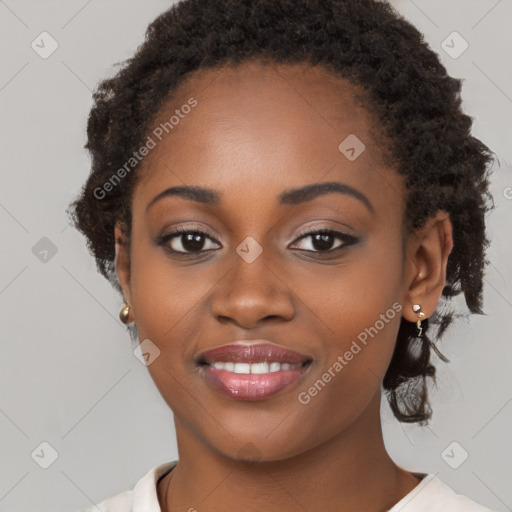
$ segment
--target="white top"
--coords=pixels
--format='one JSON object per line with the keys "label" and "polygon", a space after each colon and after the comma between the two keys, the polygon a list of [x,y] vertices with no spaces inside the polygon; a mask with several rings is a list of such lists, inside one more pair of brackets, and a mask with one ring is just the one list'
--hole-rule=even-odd
{"label": "white top", "polygon": [[[457,494],[433,474],[414,474],[423,480],[387,512],[494,512],[464,496]],[[157,495],[157,481],[165,476],[179,461],[176,460],[155,466],[138,481],[132,490],[127,490],[105,500],[96,505],[78,512],[96,512],[100,510],[104,512],[161,512]]]}

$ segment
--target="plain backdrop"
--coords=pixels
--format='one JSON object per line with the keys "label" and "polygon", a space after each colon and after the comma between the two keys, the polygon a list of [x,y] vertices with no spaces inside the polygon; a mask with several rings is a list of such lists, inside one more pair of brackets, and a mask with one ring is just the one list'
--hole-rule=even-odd
{"label": "plain backdrop", "polygon": [[[1,67],[0,72],[1,168],[0,197],[1,250],[0,255],[0,511],[72,512],[130,488],[154,465],[177,458],[172,414],[150,379],[147,369],[133,354],[128,333],[117,318],[122,299],[98,273],[82,236],[71,227],[64,210],[77,194],[89,171],[89,158],[84,148],[87,116],[92,104],[91,92],[100,80],[114,73],[113,64],[130,57],[142,41],[147,24],[172,4],[169,0],[46,0],[0,0]],[[496,208],[487,218],[492,245],[488,253],[491,262],[485,278],[485,316],[473,315],[469,321],[458,321],[448,331],[440,348],[451,361],[447,366],[434,357],[438,372],[438,387],[432,391],[433,420],[427,428],[397,423],[386,404],[382,410],[385,443],[396,462],[409,470],[434,473],[452,488],[498,511],[512,510],[511,465],[512,388],[511,383],[512,280],[511,235],[512,193],[510,123],[512,116],[512,85],[510,64],[512,4],[511,0],[396,0],[392,4],[418,27],[453,76],[463,78],[463,106],[474,119],[474,133],[496,153],[492,189]],[[41,37],[47,52],[57,43],[58,47],[48,58],[42,58]]]}

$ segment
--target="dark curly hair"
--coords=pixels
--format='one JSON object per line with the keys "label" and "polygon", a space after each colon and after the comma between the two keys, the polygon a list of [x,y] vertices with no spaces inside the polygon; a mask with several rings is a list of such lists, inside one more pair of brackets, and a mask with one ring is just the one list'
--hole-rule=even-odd
{"label": "dark curly hair", "polygon": [[[100,272],[119,290],[115,270],[114,224],[119,221],[124,227],[123,243],[129,242],[131,226],[131,199],[136,181],[136,168],[99,200],[95,194],[141,146],[160,109],[188,74],[196,70],[240,63],[255,58],[271,63],[321,65],[334,74],[347,80],[364,93],[366,109],[376,115],[386,137],[386,149],[397,171],[405,177],[407,191],[404,234],[421,227],[438,210],[448,211],[453,228],[454,247],[448,259],[446,281],[442,296],[445,301],[462,292],[470,312],[482,314],[482,292],[486,250],[489,244],[485,230],[485,214],[491,209],[488,176],[493,153],[470,133],[472,121],[461,109],[461,80],[451,77],[415,27],[400,16],[387,2],[374,0],[183,0],[159,16],[148,26],[143,44],[113,77],[101,81],[93,94],[94,104],[88,119],[86,148],[92,156],[92,171],[80,194],[69,208],[76,228],[85,235]],[[398,421],[426,423],[432,413],[428,400],[427,377],[435,378],[435,369],[429,360],[432,348],[442,360],[447,361],[428,336],[417,338],[414,324],[402,318],[394,353],[383,382],[390,405]],[[439,305],[432,317],[423,322],[424,331],[428,331],[429,321],[438,325],[434,339],[439,339],[453,319],[454,311],[447,309],[441,314]]]}

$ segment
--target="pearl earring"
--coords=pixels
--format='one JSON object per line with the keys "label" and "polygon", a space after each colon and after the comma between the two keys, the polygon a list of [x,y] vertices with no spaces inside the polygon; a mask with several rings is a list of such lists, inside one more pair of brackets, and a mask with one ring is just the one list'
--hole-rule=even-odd
{"label": "pearl earring", "polygon": [[126,301],[125,303],[124,301],[123,306],[119,314],[119,317],[122,323],[127,324],[128,322],[130,307],[130,306]]}

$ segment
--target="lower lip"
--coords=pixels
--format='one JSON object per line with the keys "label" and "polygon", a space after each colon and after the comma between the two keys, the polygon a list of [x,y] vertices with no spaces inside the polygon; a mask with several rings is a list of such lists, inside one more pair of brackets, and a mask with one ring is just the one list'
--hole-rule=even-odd
{"label": "lower lip", "polygon": [[262,374],[238,374],[224,370],[214,368],[205,364],[202,368],[202,375],[204,375],[209,383],[222,392],[230,397],[238,400],[255,401],[267,399],[292,386],[301,378],[308,369],[309,365],[297,368]]}

